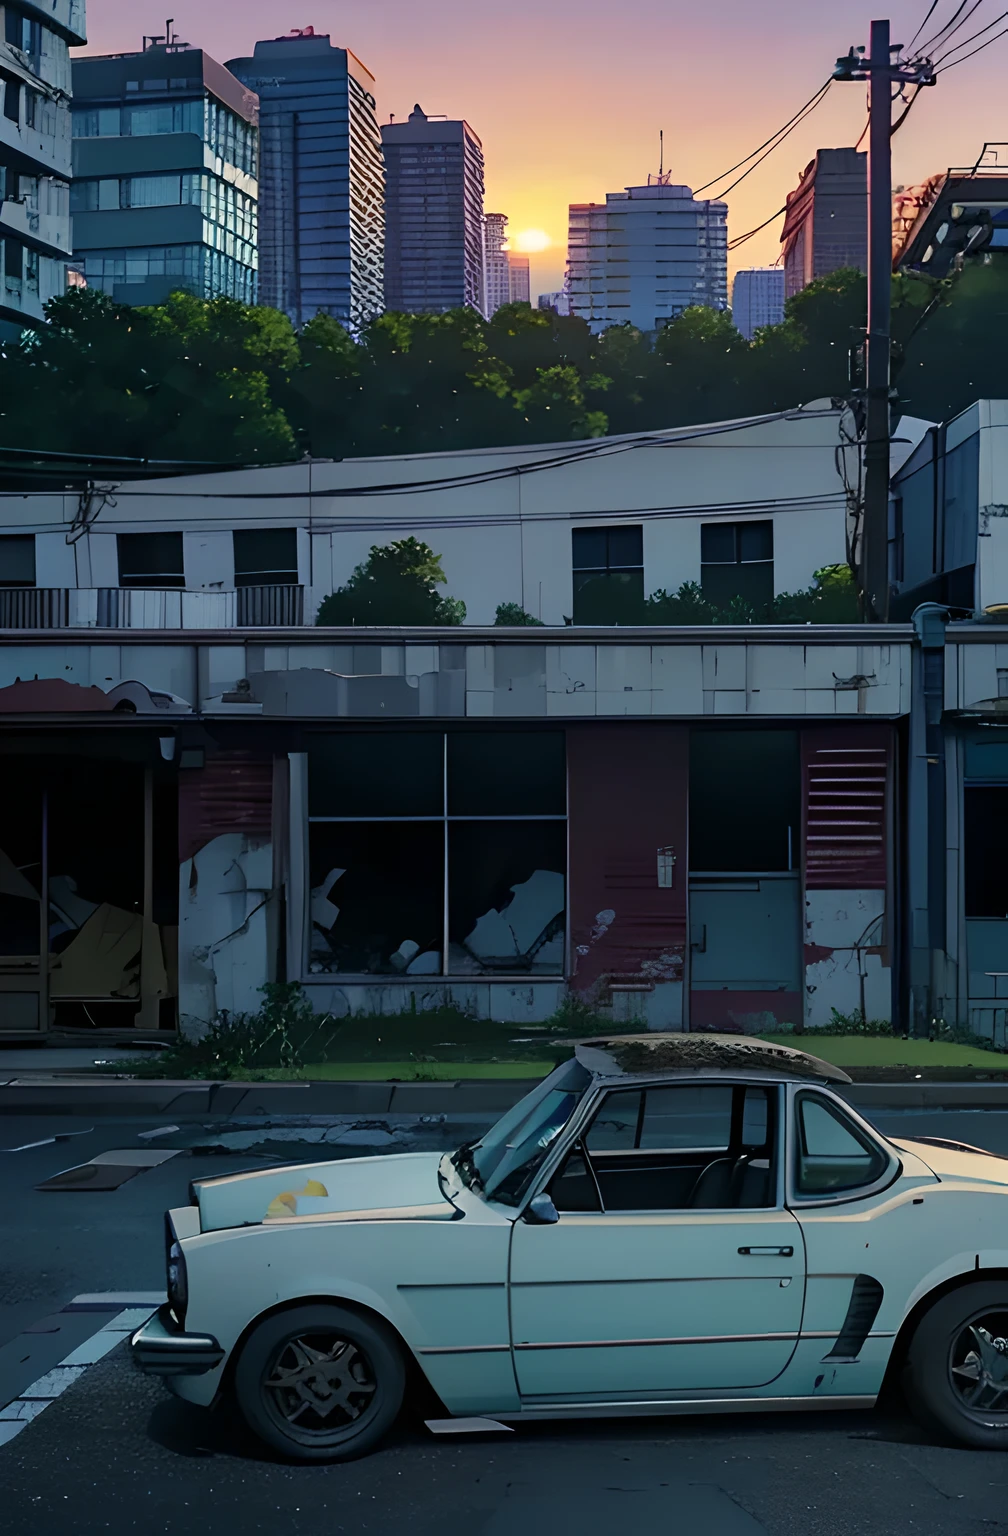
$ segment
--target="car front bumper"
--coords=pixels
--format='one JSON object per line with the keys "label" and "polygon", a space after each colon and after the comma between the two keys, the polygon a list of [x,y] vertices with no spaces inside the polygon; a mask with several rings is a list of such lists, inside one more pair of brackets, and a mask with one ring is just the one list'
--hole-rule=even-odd
{"label": "car front bumper", "polygon": [[213,1370],[224,1360],[225,1351],[212,1335],[185,1332],[179,1328],[167,1303],[163,1305],[131,1338],[131,1352],[135,1364],[142,1372],[163,1376],[199,1376]]}

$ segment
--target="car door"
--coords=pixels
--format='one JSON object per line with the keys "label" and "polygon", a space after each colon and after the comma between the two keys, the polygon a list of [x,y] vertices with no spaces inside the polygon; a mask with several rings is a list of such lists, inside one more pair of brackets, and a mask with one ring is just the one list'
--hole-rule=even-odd
{"label": "car door", "polygon": [[782,1204],[781,1153],[782,1099],[778,1086],[690,1082],[621,1089],[607,1095],[591,1124],[548,1185],[560,1219],[544,1226],[519,1219],[513,1227],[509,1275],[512,1342],[517,1380],[523,1401],[578,1397],[599,1400],[711,1390],[732,1391],[767,1385],[784,1370],[796,1346],[801,1324],[804,1284],[804,1252],[799,1224]]}

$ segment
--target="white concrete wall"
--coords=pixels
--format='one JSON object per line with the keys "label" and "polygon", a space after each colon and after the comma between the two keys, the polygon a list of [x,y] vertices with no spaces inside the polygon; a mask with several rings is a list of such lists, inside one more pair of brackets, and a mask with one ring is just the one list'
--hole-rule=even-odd
{"label": "white concrete wall", "polygon": [[882,946],[885,905],[885,891],[873,890],[812,890],[805,893],[805,944],[823,952],[816,959],[807,954],[805,969],[805,1027],[812,1029],[830,1023],[832,1009],[844,1015],[863,1013],[868,1020],[891,1020],[891,972],[878,953],[868,952]]}
{"label": "white concrete wall", "polygon": [[[312,464],[310,500],[306,463],[119,485],[75,548],[75,575],[56,545],[78,509],[76,496],[0,496],[0,530],[40,535],[40,559],[53,585],[117,586],[116,532],[183,528],[187,588],[200,591],[233,586],[232,531],[237,528],[297,527],[300,580],[309,586],[308,526],[311,521],[313,580],[305,601],[309,623],[326,593],[345,583],[371,547],[411,535],[430,544],[442,559],[449,593],[466,601],[468,623],[492,624],[498,604],[515,601],[548,623],[559,624],[572,613],[571,529],[623,523],[643,525],[646,592],[699,579],[700,524],[715,520],[774,519],[776,591],[805,589],[817,568],[844,559],[845,502],[834,459],[839,439],[839,412],[812,407],[786,416],[582,442]],[[399,484],[402,492],[366,494],[369,487]]]}

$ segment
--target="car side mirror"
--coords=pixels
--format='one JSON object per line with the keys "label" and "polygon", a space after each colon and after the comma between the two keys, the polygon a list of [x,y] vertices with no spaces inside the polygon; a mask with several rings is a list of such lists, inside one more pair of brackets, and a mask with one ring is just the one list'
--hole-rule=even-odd
{"label": "car side mirror", "polygon": [[559,1214],[550,1196],[543,1191],[533,1197],[523,1214],[523,1219],[530,1224],[541,1225],[556,1224],[559,1220]]}

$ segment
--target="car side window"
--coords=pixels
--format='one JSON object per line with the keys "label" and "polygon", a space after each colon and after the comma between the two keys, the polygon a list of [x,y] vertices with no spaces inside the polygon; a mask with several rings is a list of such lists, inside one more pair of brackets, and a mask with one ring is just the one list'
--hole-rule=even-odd
{"label": "car side window", "polygon": [[[778,1089],[720,1082],[677,1082],[608,1092],[582,1140],[587,1162],[571,1172],[569,1189],[566,1170],[557,1183],[560,1200],[576,1202],[562,1205],[555,1194],[557,1209],[596,1209],[599,1195],[604,1212],[770,1208],[777,1203],[776,1155]],[[591,1190],[584,1174],[595,1180]]]}
{"label": "car side window", "polygon": [[848,1192],[873,1184],[885,1173],[888,1163],[886,1156],[838,1107],[814,1094],[801,1093],[796,1100],[796,1118],[795,1189],[799,1195],[810,1196]]}

